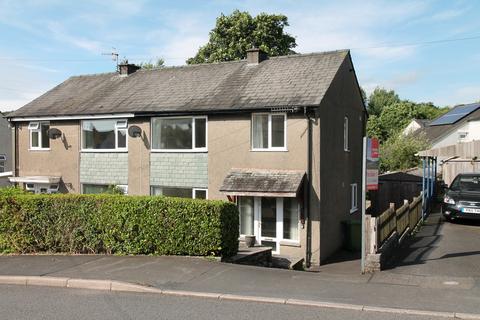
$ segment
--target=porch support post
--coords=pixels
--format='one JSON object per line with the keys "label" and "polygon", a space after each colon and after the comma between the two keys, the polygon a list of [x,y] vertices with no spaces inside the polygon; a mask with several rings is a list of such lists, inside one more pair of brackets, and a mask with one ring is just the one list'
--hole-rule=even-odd
{"label": "porch support post", "polygon": [[426,164],[425,157],[422,157],[422,165],[423,169],[422,180],[422,222],[424,218],[425,209],[426,205]]}

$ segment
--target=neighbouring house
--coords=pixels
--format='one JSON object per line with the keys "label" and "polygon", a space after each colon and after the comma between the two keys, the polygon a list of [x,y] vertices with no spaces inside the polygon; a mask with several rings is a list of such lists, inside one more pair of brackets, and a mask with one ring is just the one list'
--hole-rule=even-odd
{"label": "neighbouring house", "polygon": [[[421,127],[415,130],[411,131],[411,134],[417,135],[424,134],[430,144],[430,149],[441,149],[445,147],[472,142],[480,140],[480,103],[473,103],[458,105],[454,107],[447,113],[427,122]],[[438,163],[437,161],[438,171],[443,175],[444,167],[442,163],[452,157],[446,153],[437,155]],[[462,168],[456,168],[459,164],[451,165],[452,172],[462,172]],[[404,134],[406,134],[408,127],[414,128],[416,119],[412,121],[404,130]],[[456,169],[452,170],[454,166]]]}
{"label": "neighbouring house", "polygon": [[0,187],[2,187],[10,185],[8,178],[11,174],[12,168],[12,130],[8,122],[4,117],[5,116],[0,112]]}
{"label": "neighbouring house", "polygon": [[235,201],[239,206],[241,239],[246,235],[255,235],[258,243],[272,247],[275,253],[304,259],[317,266],[341,246],[342,234],[341,220],[358,219],[361,210],[362,154],[362,137],[365,132],[366,113],[349,50],[268,58],[261,50],[248,50],[247,60],[144,70],[127,63],[119,65],[119,72],[72,77],[8,116],[15,129],[15,147],[17,155],[13,181],[31,191],[39,193],[61,192],[82,193],[96,193],[104,191],[109,185],[119,186],[129,195],[159,195]]}
{"label": "neighbouring house", "polygon": [[419,130],[423,130],[428,123],[430,121],[427,119],[412,119],[412,121],[406,126],[402,132],[404,136],[405,136],[418,131]]}
{"label": "neighbouring house", "polygon": [[430,143],[432,148],[438,148],[459,143],[480,140],[480,103],[471,103],[473,104],[458,105],[452,108],[449,112],[430,121],[414,119],[403,131],[404,134],[420,134],[424,133]]}

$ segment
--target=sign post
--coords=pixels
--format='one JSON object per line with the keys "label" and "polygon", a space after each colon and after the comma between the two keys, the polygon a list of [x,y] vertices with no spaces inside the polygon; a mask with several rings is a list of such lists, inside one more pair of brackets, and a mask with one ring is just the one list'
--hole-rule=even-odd
{"label": "sign post", "polygon": [[365,274],[366,245],[366,232],[365,228],[366,218],[366,192],[370,190],[378,190],[378,177],[379,143],[377,139],[364,137],[363,140],[362,174],[362,219],[361,226],[362,224],[361,263],[361,272]]}

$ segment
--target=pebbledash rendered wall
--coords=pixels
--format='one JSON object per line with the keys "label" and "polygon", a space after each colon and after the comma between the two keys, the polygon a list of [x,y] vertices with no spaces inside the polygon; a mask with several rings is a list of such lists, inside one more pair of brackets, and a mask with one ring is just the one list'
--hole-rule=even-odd
{"label": "pebbledash rendered wall", "polygon": [[80,184],[105,184],[128,185],[128,153],[124,152],[112,153],[100,153],[82,152],[80,159]]}
{"label": "pebbledash rendered wall", "polygon": [[151,153],[150,158],[150,186],[158,186],[198,188],[208,188],[208,153]]}

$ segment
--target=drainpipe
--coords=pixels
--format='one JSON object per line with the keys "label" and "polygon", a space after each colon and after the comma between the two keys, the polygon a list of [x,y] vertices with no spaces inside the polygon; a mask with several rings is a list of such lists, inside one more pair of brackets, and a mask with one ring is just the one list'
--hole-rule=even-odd
{"label": "drainpipe", "polygon": [[12,151],[11,160],[11,165],[12,177],[16,177],[17,176],[16,171],[16,167],[17,167],[16,163],[17,159],[16,152],[17,148],[16,147],[16,133],[17,135],[16,125],[14,122],[10,122],[11,128],[11,136],[12,148],[11,153]]}
{"label": "drainpipe", "polygon": [[308,132],[307,171],[306,187],[304,201],[305,214],[306,226],[306,253],[305,255],[306,259],[305,264],[308,269],[311,265],[311,230],[310,209],[311,205],[310,205],[312,182],[312,120],[307,113],[307,107],[304,107],[304,114],[308,122]]}

